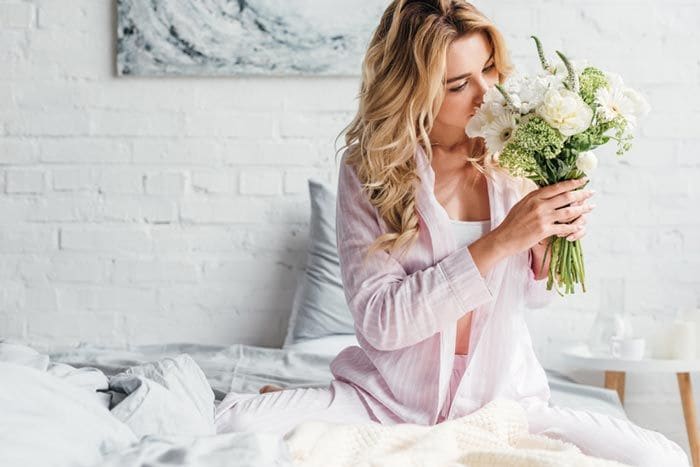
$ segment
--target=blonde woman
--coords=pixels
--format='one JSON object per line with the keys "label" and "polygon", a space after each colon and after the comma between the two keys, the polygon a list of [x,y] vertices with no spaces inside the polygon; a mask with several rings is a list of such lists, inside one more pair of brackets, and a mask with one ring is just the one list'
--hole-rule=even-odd
{"label": "blonde woman", "polygon": [[486,153],[483,139],[468,139],[464,130],[488,88],[504,80],[512,70],[503,37],[491,21],[470,4],[460,0],[395,0],[388,6],[371,40],[363,64],[358,113],[346,130],[346,144],[340,166],[337,200],[337,237],[343,284],[360,346],[347,347],[330,363],[334,379],[328,388],[287,389],[264,387],[261,395],[228,394],[217,410],[217,431],[256,430],[284,433],[306,419],[345,422],[413,423],[431,425],[471,413],[499,396],[516,400],[527,410],[530,431],[575,443],[584,453],[637,465],[689,465],[683,449],[660,434],[624,420],[590,411],[551,406],[547,375],[534,354],[522,307],[542,307],[557,297],[556,290],[546,291],[548,260],[542,268],[546,239],[552,235],[582,238],[590,193],[580,189],[581,179],[538,189],[534,184],[508,176]]}

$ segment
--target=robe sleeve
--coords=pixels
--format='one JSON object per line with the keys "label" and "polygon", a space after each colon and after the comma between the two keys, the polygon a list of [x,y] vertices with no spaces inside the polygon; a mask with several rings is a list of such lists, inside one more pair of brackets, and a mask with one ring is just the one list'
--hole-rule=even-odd
{"label": "robe sleeve", "polygon": [[[353,168],[346,164],[343,156],[339,172],[336,211],[336,233],[342,281],[347,302],[355,323],[356,332],[360,333],[368,343],[378,350],[394,350],[411,346],[432,336],[455,322],[466,313],[494,298],[467,248],[460,248],[430,267],[408,274],[401,263],[391,255],[381,249],[371,255],[363,262],[367,247],[382,233],[377,210],[361,191],[361,184]],[[413,248],[420,248],[419,243],[415,243]]]}

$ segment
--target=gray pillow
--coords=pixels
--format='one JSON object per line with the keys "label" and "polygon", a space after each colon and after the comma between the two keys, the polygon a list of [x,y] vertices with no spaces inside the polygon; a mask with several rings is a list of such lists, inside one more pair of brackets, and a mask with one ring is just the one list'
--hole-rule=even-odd
{"label": "gray pillow", "polygon": [[328,184],[312,177],[308,181],[311,210],[306,269],[298,280],[287,333],[283,347],[299,342],[339,334],[354,334],[354,323],[345,298],[342,284],[336,239],[335,217],[336,211],[336,192]]}

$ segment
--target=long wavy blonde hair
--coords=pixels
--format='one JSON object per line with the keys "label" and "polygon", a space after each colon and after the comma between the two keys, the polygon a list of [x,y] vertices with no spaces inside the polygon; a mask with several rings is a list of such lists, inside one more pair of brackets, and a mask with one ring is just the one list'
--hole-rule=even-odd
{"label": "long wavy blonde hair", "polygon": [[[419,220],[415,207],[415,182],[420,180],[416,171],[415,151],[420,143],[431,162],[433,155],[428,135],[444,99],[447,50],[453,41],[473,32],[485,32],[494,51],[494,60],[499,82],[503,83],[513,69],[503,37],[491,21],[471,4],[462,0],[394,0],[385,10],[378,26],[374,32],[362,63],[362,74],[358,111],[350,124],[343,129],[339,136],[345,133],[345,144],[335,154],[349,147],[346,162],[354,168],[364,192],[391,231],[380,236],[368,247],[366,258],[380,248],[392,254],[395,250],[412,246],[418,237]],[[486,167],[498,170],[491,156],[487,155],[483,137],[474,142],[474,152],[467,160],[486,176]]]}

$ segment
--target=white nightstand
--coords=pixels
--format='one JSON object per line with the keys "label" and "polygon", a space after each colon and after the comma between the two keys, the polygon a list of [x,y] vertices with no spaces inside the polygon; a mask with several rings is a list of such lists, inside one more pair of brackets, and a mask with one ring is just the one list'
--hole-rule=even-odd
{"label": "white nightstand", "polygon": [[627,372],[652,373],[675,373],[677,377],[691,453],[693,466],[700,467],[700,448],[698,432],[696,421],[696,410],[692,390],[690,372],[700,371],[700,359],[688,360],[646,358],[641,360],[630,360],[615,358],[608,354],[592,353],[587,345],[581,344],[567,348],[563,352],[564,361],[576,368],[605,371],[605,387],[617,391],[620,400],[624,405],[624,398],[625,376]]}

